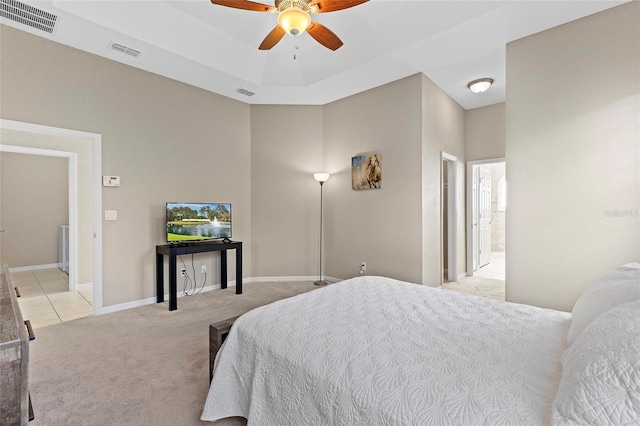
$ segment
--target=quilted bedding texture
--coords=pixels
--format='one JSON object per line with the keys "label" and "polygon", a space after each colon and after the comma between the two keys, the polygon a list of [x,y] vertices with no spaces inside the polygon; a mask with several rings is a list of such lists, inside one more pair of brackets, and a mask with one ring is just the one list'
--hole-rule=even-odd
{"label": "quilted bedding texture", "polygon": [[359,277],[255,309],[237,320],[218,355],[213,378],[201,419],[212,421],[232,416],[246,417],[249,425],[534,425],[549,424],[551,409],[561,375],[561,359],[572,315],[567,313],[470,296],[380,277]]}

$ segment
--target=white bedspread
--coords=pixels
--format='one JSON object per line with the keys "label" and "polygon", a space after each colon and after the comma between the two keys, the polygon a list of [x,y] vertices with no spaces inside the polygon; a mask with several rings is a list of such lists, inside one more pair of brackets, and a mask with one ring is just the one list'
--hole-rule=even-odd
{"label": "white bedspread", "polygon": [[202,414],[202,420],[215,420],[231,416],[244,416],[250,425],[547,425],[561,374],[561,360],[571,316],[567,313],[485,299],[379,277],[363,277],[345,281],[253,310],[239,318],[218,355],[211,387]]}

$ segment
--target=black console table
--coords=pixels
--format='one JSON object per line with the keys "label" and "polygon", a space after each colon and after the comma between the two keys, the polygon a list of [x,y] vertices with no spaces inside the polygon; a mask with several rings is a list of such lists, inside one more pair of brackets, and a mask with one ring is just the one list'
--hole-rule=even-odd
{"label": "black console table", "polygon": [[176,257],[178,255],[217,251],[221,251],[221,289],[227,288],[227,250],[232,249],[236,249],[236,294],[242,294],[242,242],[226,240],[218,241],[191,243],[175,243],[156,246],[156,281],[157,303],[164,303],[164,272],[163,255],[169,255],[169,311],[177,310],[177,272]]}

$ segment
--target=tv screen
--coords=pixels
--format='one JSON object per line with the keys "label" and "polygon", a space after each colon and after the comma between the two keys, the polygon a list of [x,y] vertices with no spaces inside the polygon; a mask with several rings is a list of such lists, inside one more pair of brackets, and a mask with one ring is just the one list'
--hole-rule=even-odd
{"label": "tv screen", "polygon": [[171,202],[166,204],[166,218],[167,242],[185,242],[202,241],[216,239],[229,239],[232,235],[232,226],[231,203],[173,203]]}

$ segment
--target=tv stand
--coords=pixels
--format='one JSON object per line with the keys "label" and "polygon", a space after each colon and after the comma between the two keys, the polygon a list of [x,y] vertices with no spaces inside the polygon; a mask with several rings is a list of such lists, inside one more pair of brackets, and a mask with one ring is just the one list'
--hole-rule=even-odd
{"label": "tv stand", "polygon": [[177,255],[217,251],[221,252],[221,289],[227,288],[227,250],[236,249],[236,294],[242,294],[242,242],[226,239],[217,241],[193,243],[173,243],[156,246],[156,283],[157,303],[164,303],[164,255],[169,256],[169,311],[177,310]]}

